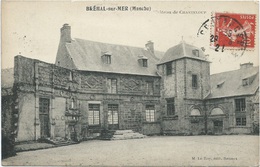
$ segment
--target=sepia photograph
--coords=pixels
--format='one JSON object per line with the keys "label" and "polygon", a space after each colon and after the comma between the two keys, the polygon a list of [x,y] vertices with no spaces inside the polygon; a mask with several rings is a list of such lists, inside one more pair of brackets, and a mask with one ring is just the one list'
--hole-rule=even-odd
{"label": "sepia photograph", "polygon": [[52,1],[2,0],[1,5],[2,11],[1,40],[1,166],[8,166],[211,166],[259,166],[259,2],[255,1],[158,1]]}

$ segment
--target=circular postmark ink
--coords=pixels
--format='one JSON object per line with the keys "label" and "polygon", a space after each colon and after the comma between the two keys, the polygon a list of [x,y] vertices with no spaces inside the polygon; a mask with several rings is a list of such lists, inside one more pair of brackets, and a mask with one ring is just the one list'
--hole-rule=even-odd
{"label": "circular postmark ink", "polygon": [[232,54],[236,56],[242,56],[248,47],[249,48],[253,48],[254,46],[254,31],[253,33],[255,22],[255,15],[237,14],[231,14],[227,13],[223,14],[221,13],[217,13],[212,17],[203,22],[203,23],[199,28],[197,32],[197,37],[206,35],[209,30],[210,32],[210,46],[213,47],[216,52],[224,52],[224,50],[232,50]]}

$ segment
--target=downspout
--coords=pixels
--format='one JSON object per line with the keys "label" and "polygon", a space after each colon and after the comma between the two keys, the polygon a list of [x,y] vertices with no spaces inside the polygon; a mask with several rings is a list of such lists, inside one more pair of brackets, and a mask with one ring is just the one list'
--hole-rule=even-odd
{"label": "downspout", "polygon": [[[160,119],[160,134],[163,134],[163,129],[164,129],[163,125],[163,121],[162,112],[165,112],[163,111],[162,111],[161,107],[162,107],[161,103],[163,97],[164,99],[164,93],[163,95],[164,87],[164,79],[166,78],[163,78],[163,74],[160,74],[158,67],[157,65],[157,69],[156,73],[160,78],[160,80],[159,85],[160,83],[159,92],[160,96],[159,103],[160,109],[161,111],[159,119]],[[164,65],[162,66],[163,70],[165,70],[164,67]]]}
{"label": "downspout", "polygon": [[[56,122],[55,117],[53,120],[53,110],[55,109],[54,106],[54,102],[55,104],[54,100],[55,96],[54,95],[54,71],[55,73],[54,69],[55,65],[54,63],[51,67],[53,68],[51,70],[52,74],[52,78],[51,82],[52,88],[51,105],[50,108],[51,108],[50,112],[51,112],[50,116],[51,114],[51,118],[50,118],[52,122],[51,123],[49,131],[50,131],[50,136],[54,138],[55,138],[55,134],[54,131],[55,133],[55,128]],[[53,132],[53,137],[52,134],[52,130]],[[53,131],[52,129],[53,127]]]}
{"label": "downspout", "polygon": [[36,116],[37,110],[37,97],[38,83],[38,69],[37,62],[34,62],[34,75],[35,89],[35,113],[34,128],[34,138],[35,142],[37,140],[36,133],[37,119],[36,120],[37,114]]}

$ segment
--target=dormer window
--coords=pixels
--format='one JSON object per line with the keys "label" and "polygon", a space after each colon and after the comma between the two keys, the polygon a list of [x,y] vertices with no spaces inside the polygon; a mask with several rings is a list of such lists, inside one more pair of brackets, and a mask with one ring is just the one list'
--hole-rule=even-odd
{"label": "dormer window", "polygon": [[105,64],[111,64],[111,55],[105,55],[104,58],[105,58],[104,61]]}
{"label": "dormer window", "polygon": [[243,86],[245,86],[249,85],[249,79],[247,78],[245,79],[243,79],[242,82]]}
{"label": "dormer window", "polygon": [[143,60],[143,67],[147,67],[148,66],[147,61],[147,59],[143,59],[142,62]]}
{"label": "dormer window", "polygon": [[196,49],[192,50],[193,57],[194,56],[199,57],[199,50],[197,49]]}
{"label": "dormer window", "polygon": [[103,53],[102,58],[103,63],[106,64],[111,64],[111,56],[112,54],[108,52],[104,52],[106,53]]}
{"label": "dormer window", "polygon": [[251,85],[255,78],[256,78],[257,74],[255,74],[248,77],[244,77],[246,78],[242,79],[242,85],[245,86]]}
{"label": "dormer window", "polygon": [[221,88],[225,81],[221,81],[223,82],[219,82],[217,85],[217,88]]}
{"label": "dormer window", "polygon": [[139,57],[138,61],[140,66],[144,67],[148,67],[148,58],[144,56],[139,56]]}

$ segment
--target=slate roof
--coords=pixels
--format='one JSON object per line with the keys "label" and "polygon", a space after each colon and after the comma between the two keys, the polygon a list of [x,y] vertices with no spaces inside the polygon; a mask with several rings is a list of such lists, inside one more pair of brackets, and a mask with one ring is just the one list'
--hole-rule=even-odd
{"label": "slate roof", "polygon": [[[188,44],[184,41],[181,41],[179,44],[168,49],[165,53],[163,57],[159,62],[158,64],[161,64],[172,61],[182,58],[186,57],[200,60],[205,61],[206,61],[206,59],[203,51],[199,48],[192,45]],[[192,52],[194,50],[198,50],[199,52],[199,57],[195,56]]]}
{"label": "slate roof", "polygon": [[[66,48],[76,68],[76,69],[84,71],[94,71],[107,72],[129,74],[146,75],[153,76],[157,76],[156,70],[156,65],[160,59],[155,56],[162,57],[163,53],[161,52],[155,51],[155,54],[153,54],[149,51],[144,48],[135,47],[120,45],[110,44],[85,40],[76,38],[70,43],[66,43]],[[101,57],[103,52],[111,53],[111,64],[103,64]],[[143,67],[139,65],[138,60],[142,56],[148,58],[148,67]]]}
{"label": "slate roof", "polygon": [[6,69],[2,69],[1,72],[1,88],[11,88],[13,87],[14,79],[14,69],[12,68],[8,68]]}
{"label": "slate roof", "polygon": [[[232,71],[224,72],[216,74],[211,75],[210,78],[211,88],[211,92],[209,96],[207,97],[208,99],[226,97],[236,96],[249,95],[253,95],[258,90],[259,86],[259,68],[258,66],[256,67],[252,67],[244,68]],[[246,78],[248,78],[252,79],[252,81],[250,85],[244,86],[243,87],[242,80]]]}

